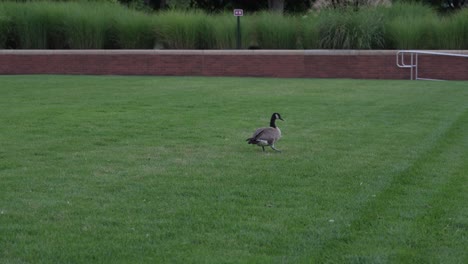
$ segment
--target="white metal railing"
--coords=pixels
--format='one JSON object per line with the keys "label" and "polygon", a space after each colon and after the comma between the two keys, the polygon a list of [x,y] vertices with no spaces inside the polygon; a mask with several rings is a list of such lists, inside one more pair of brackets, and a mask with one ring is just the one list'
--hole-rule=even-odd
{"label": "white metal railing", "polygon": [[[410,68],[410,80],[439,80],[437,79],[423,78],[419,77],[418,72],[418,59],[419,55],[425,55],[442,56],[461,57],[468,58],[468,55],[443,52],[424,51],[416,50],[402,50],[397,52],[396,59],[396,65],[401,68]],[[409,54],[410,63],[405,63],[405,53],[408,57]]]}

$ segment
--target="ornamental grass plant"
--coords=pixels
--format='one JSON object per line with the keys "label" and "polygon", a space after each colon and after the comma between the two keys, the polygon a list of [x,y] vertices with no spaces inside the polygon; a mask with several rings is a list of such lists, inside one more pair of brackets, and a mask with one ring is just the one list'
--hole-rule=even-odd
{"label": "ornamental grass plant", "polygon": [[112,18],[111,34],[110,37],[111,46],[115,48],[130,49],[153,49],[156,42],[156,34],[154,33],[155,21],[154,17],[147,14],[138,12],[133,10],[122,9],[118,9]]}
{"label": "ornamental grass plant", "polygon": [[415,3],[396,3],[390,8],[379,8],[378,11],[384,14],[386,23],[385,28],[386,28],[385,35],[386,47],[392,49],[419,49],[442,48],[433,44],[438,42],[434,39],[440,19],[431,7]]}
{"label": "ornamental grass plant", "polygon": [[300,34],[299,18],[297,17],[268,12],[262,12],[255,15],[254,25],[256,40],[260,48],[265,49],[297,49],[303,47],[298,47],[298,42]]}
{"label": "ornamental grass plant", "polygon": [[327,49],[377,49],[384,48],[385,44],[384,37],[384,32],[385,32],[383,15],[374,8],[364,8],[357,12],[350,9],[346,9],[328,10],[320,14],[319,18],[318,27],[320,41],[319,42],[319,47]]}
{"label": "ornamental grass plant", "polygon": [[1,7],[0,9],[0,49],[2,49],[6,47],[8,35],[9,35],[9,31],[11,30],[11,21],[5,14],[4,10]]}
{"label": "ornamental grass plant", "polygon": [[[237,25],[236,20],[231,18],[230,14],[221,13],[213,16],[211,16],[206,19],[207,27],[212,28],[213,39],[210,44],[212,49],[232,49],[236,48],[237,42],[237,30],[236,32]],[[244,31],[246,29],[242,28]],[[241,40],[243,39],[241,36]]]}
{"label": "ornamental grass plant", "polygon": [[164,48],[171,49],[206,49],[211,47],[215,42],[213,38],[214,36],[214,31],[213,27],[209,27],[209,18],[204,12],[198,11],[192,12],[171,10],[171,11],[164,12],[157,15],[155,32],[161,40]]}
{"label": "ornamental grass plant", "polygon": [[318,15],[314,14],[310,15],[306,15],[301,18],[301,40],[302,47],[305,49],[315,49],[319,48],[320,41],[319,40],[319,32],[317,24],[318,24],[319,19]]}
{"label": "ornamental grass plant", "polygon": [[64,31],[63,24],[65,17],[64,6],[49,2],[39,3],[32,2],[25,5],[12,2],[6,2],[1,4],[4,14],[4,20],[8,21],[10,29],[6,34],[10,34],[2,37],[3,40],[10,39],[12,47],[26,49],[45,49],[65,46],[64,45],[65,42],[63,36]]}
{"label": "ornamental grass plant", "polygon": [[468,49],[468,9],[464,9],[451,17],[444,17],[438,25],[437,30],[438,35],[437,39],[437,43],[434,45],[438,47],[443,47],[446,49],[458,49],[456,50]]}
{"label": "ornamental grass plant", "polygon": [[67,18],[65,21],[65,26],[67,34],[67,43],[71,49],[100,49],[104,48],[106,44],[110,45],[111,41],[107,34],[109,33],[112,25],[113,12],[106,8],[113,8],[113,5],[109,5],[98,5],[94,6],[90,5],[86,5],[81,8],[67,9]]}

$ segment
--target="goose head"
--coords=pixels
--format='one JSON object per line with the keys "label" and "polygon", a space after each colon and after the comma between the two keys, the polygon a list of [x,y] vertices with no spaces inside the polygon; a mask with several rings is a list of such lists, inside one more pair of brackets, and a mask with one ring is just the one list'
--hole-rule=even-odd
{"label": "goose head", "polygon": [[275,123],[276,119],[280,119],[280,120],[284,121],[279,113],[276,112],[272,114],[270,122],[270,127],[272,127],[276,128],[276,124]]}

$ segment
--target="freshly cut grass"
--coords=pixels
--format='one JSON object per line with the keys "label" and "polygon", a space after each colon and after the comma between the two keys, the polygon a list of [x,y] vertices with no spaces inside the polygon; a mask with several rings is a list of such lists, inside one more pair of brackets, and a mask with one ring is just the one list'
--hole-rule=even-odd
{"label": "freshly cut grass", "polygon": [[[462,263],[467,262],[468,208],[468,104],[467,82],[441,82],[240,78],[39,76],[0,76],[0,146],[0,263],[187,263],[264,263],[281,262],[304,263]],[[276,145],[283,153],[266,152],[245,142],[255,128],[268,124],[270,113],[279,111],[286,121],[279,123],[284,136]]]}

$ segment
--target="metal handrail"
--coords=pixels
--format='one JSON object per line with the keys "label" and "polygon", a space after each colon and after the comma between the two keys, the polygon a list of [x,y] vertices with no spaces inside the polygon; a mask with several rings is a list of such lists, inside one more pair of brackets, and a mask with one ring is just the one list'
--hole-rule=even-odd
{"label": "metal handrail", "polygon": [[[410,80],[436,80],[438,79],[420,78],[418,75],[418,55],[427,55],[442,56],[463,57],[468,58],[468,55],[444,52],[423,51],[419,50],[402,50],[397,52],[396,57],[396,65],[400,68],[410,68]],[[405,63],[405,54],[409,54],[411,60],[410,64]]]}

